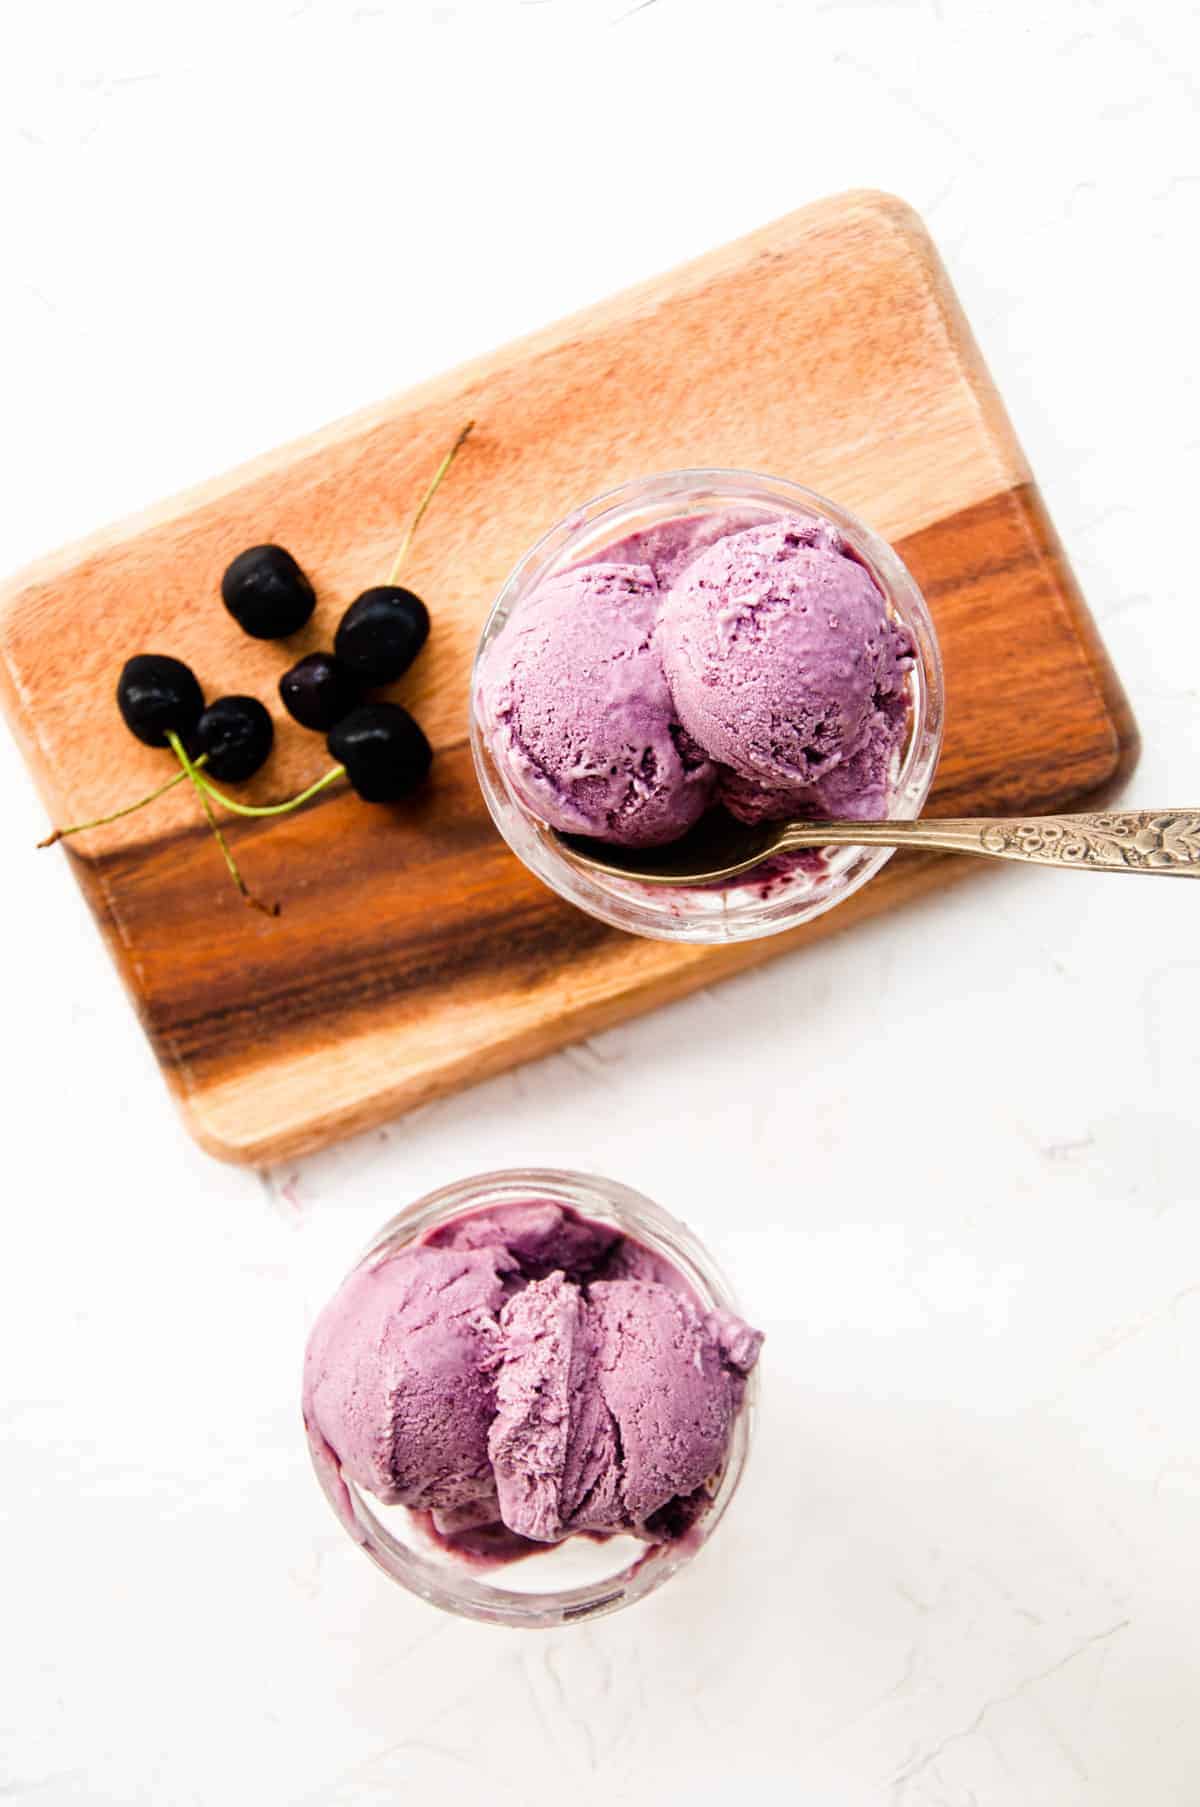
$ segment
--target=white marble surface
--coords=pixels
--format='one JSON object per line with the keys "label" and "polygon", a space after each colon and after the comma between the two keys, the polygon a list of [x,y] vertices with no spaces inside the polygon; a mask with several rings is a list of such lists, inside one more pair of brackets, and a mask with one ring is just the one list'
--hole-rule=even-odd
{"label": "white marble surface", "polygon": [[[6,968],[5,1225],[0,1264],[0,1795],[11,1802],[366,1807],[411,1797],[535,1807],[740,1799],[837,1807],[1188,1807],[1200,1797],[1200,1209],[1197,1178],[1197,898],[1184,888],[1006,871],[415,1116],[385,1133],[262,1178],[217,1166],[189,1146],[62,861],[30,850],[43,820],[14,750],[0,735]],[[894,188],[923,211],[941,244],[1141,720],[1146,751],[1131,794],[1148,803],[1197,800],[1200,621],[1189,536],[1197,513],[1197,31],[1184,6],[623,0],[351,5],[350,0],[48,0],[5,10],[0,47],[5,475],[0,564],[4,566],[829,191],[863,183]],[[453,1623],[391,1588],[344,1539],[312,1483],[297,1427],[297,1364],[310,1315],[379,1219],[419,1191],[468,1170],[528,1160],[612,1171],[685,1214],[720,1252],[768,1339],[760,1439],[736,1513],[691,1576],[627,1615],[543,1637]]]}

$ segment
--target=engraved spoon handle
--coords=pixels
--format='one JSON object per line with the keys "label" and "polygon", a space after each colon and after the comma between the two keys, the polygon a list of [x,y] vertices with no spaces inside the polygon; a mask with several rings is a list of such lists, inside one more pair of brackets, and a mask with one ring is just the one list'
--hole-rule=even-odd
{"label": "engraved spoon handle", "polygon": [[1065,816],[925,819],[913,822],[797,823],[785,829],[777,850],[817,846],[877,844],[958,852],[1060,867],[1200,878],[1200,809],[1105,812]]}

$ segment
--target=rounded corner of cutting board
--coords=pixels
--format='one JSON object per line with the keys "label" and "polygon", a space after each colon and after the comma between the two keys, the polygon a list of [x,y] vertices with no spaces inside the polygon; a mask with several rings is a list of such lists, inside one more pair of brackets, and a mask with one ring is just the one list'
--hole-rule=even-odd
{"label": "rounded corner of cutting board", "polygon": [[[168,1085],[186,1131],[203,1152],[226,1164],[259,1170],[311,1154],[332,1142],[375,1127],[407,1109],[414,1100],[392,1082],[378,1085],[358,1099],[332,1102],[326,1097],[314,1104],[310,1080],[292,1095],[287,1110],[278,1111],[278,1088],[271,1085],[271,1074],[247,1072],[238,1083],[225,1078],[210,1090],[186,1056],[163,1063]],[[247,1097],[258,1086],[260,1095]]]}
{"label": "rounded corner of cutting board", "polygon": [[843,226],[856,220],[879,240],[888,244],[892,253],[919,265],[925,279],[941,288],[946,282],[944,266],[933,237],[921,214],[910,202],[889,191],[870,186],[849,191],[835,198],[839,203],[838,221]]}
{"label": "rounded corner of cutting board", "polygon": [[838,198],[847,211],[860,211],[922,245],[932,246],[932,239],[922,217],[914,206],[903,198],[890,191],[873,187],[862,187],[848,191]]}
{"label": "rounded corner of cutting board", "polygon": [[210,1113],[201,1094],[175,1094],[175,1103],[187,1132],[204,1153],[227,1164],[248,1167],[265,1167],[273,1158],[270,1143],[276,1140],[250,1130],[240,1134]]}

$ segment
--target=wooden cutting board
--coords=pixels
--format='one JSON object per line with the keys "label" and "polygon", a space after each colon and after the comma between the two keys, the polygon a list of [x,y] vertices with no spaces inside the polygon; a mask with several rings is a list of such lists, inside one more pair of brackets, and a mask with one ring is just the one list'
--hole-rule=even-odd
{"label": "wooden cutting board", "polygon": [[[624,936],[561,902],[522,869],[493,831],[474,782],[466,739],[467,674],[478,632],[501,581],[532,540],[577,502],[635,475],[683,465],[739,466],[790,476],[846,505],[894,543],[926,592],[942,643],[947,691],[946,738],[932,806],[939,813],[1059,809],[1112,789],[1136,761],[1136,728],[939,260],[918,218],[896,199],[865,191],[813,205],[663,277],[350,419],[39,563],[0,595],[0,692],[53,821],[108,812],[168,775],[167,757],[132,742],[117,719],[112,687],[125,656],[168,650],[193,664],[208,694],[250,690],[277,706],[276,680],[297,654],[328,643],[344,604],[385,575],[400,529],[442,451],[469,416],[478,425],[424,523],[405,576],[434,614],[431,644],[395,692],[419,715],[439,753],[421,801],[380,811],[337,789],[295,817],[228,827],[251,885],[284,906],[271,921],[240,904],[185,786],[148,811],[38,857],[70,859],[194,1135],[217,1156],[260,1163],[302,1152],[894,906],[966,869],[967,861],[901,856],[839,910],[789,934],[721,950],[671,946]],[[219,604],[221,570],[243,546],[269,540],[287,545],[314,579],[320,601],[308,629],[285,647],[246,639]],[[291,794],[328,766],[323,742],[283,719],[274,757],[244,795],[265,802]]]}

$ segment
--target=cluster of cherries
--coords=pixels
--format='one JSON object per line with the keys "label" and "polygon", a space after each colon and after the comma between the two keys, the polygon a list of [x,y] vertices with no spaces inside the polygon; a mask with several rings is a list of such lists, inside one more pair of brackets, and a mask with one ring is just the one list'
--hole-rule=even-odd
{"label": "cluster of cherries", "polygon": [[[191,781],[237,887],[248,903],[277,915],[248,890],[214,814],[213,801],[235,814],[257,817],[287,814],[344,776],[361,799],[376,803],[398,801],[417,787],[429,772],[433,752],[423,730],[406,709],[392,702],[364,700],[364,692],[396,681],[409,667],[428,639],[431,621],[423,600],[396,580],[418,524],[470,429],[469,422],[443,459],[421,501],[396,556],[387,583],[364,591],[347,609],[336,631],[333,652],[318,651],[301,658],[279,680],[280,696],[287,711],[302,727],[325,734],[334,767],[295,797],[276,805],[250,806],[223,794],[211,781],[240,784],[260,770],[274,745],[274,723],[260,699],[245,695],[226,695],[207,705],[197,678],[186,663],[165,654],[139,654],[125,662],[117,685],[117,703],[126,726],[143,744],[172,749],[182,769],[152,793],[109,815],[54,831],[41,846],[137,811],[180,782]],[[224,572],[220,591],[227,610],[248,634],[262,640],[284,639],[306,626],[317,603],[313,585],[292,555],[278,545],[259,545],[240,553]]]}

